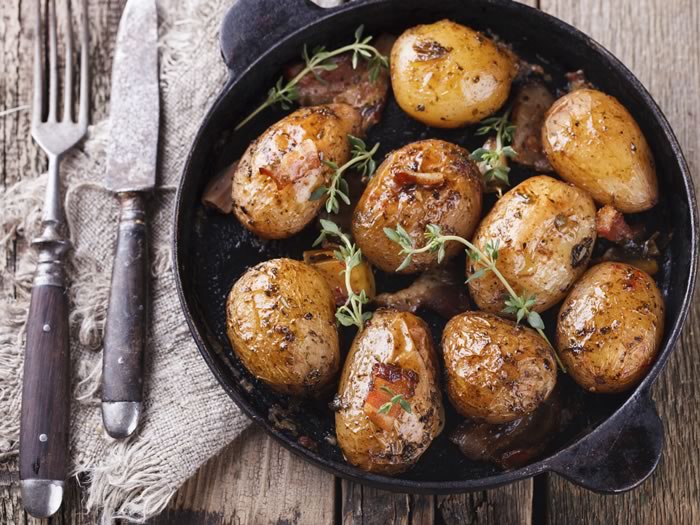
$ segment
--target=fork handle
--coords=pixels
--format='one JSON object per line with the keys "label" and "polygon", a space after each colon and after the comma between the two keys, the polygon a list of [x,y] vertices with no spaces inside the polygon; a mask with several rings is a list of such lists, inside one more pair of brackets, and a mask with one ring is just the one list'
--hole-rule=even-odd
{"label": "fork handle", "polygon": [[60,224],[51,220],[44,220],[42,235],[33,241],[32,246],[38,253],[39,260],[32,289],[30,305],[26,326],[26,344],[20,424],[20,475],[24,508],[35,517],[45,517],[54,513],[61,504],[64,480],[67,476],[70,412],[70,373],[68,305],[63,269],[64,256],[71,244],[60,235]]}
{"label": "fork handle", "polygon": [[125,438],[136,429],[141,409],[143,374],[143,358],[146,335],[148,284],[146,213],[144,195],[136,192],[119,193],[121,211],[103,346],[102,407],[103,422],[108,433],[115,438]]}

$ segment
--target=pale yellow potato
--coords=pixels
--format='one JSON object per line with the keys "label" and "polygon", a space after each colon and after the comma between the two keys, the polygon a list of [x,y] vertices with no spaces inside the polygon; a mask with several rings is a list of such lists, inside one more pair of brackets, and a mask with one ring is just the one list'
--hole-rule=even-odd
{"label": "pale yellow potato", "polygon": [[651,367],[659,350],[664,331],[664,304],[662,296],[653,279],[643,271],[624,263],[606,262],[593,267],[578,281],[562,305],[558,317],[556,343],[560,357],[572,378],[582,387],[592,392],[605,393],[615,393],[631,389],[641,381]]}
{"label": "pale yellow potato", "polygon": [[546,156],[557,173],[564,179],[589,192],[598,203],[611,205],[624,213],[637,213],[653,207],[658,202],[658,186],[653,156],[646,140],[637,123],[624,106],[614,97],[593,89],[579,89],[564,96],[555,102],[547,113],[542,130],[542,141]]}
{"label": "pale yellow potato", "polygon": [[[348,297],[345,273],[346,264],[334,255],[340,249],[336,245],[327,248],[305,251],[303,255],[304,262],[310,265],[322,274],[331,288],[337,305],[341,305],[345,303]],[[376,294],[376,285],[371,265],[364,259],[352,269],[350,277],[350,287],[358,295],[363,289],[368,299],[373,300]]]}
{"label": "pale yellow potato", "polygon": [[461,415],[490,423],[505,423],[522,417],[532,412],[549,397],[556,384],[557,366],[553,350],[544,339],[531,329],[494,315],[482,312],[466,312],[451,319],[443,331],[442,346],[445,365],[448,396],[452,404]]}
{"label": "pale yellow potato", "polygon": [[[484,252],[489,241],[499,241],[499,251],[496,266],[518,295],[528,297],[535,294],[536,300],[531,310],[542,312],[563,299],[573,284],[586,271],[596,238],[595,217],[596,209],[592,199],[586,192],[572,185],[547,176],[537,176],[528,179],[505,194],[495,205],[479,226],[472,242]],[[469,280],[470,294],[480,310],[501,315],[509,294],[493,272],[487,272],[482,277]],[[467,274],[471,275],[482,267],[480,263],[467,259]]]}
{"label": "pale yellow potato", "polygon": [[227,334],[235,353],[249,371],[275,391],[292,395],[303,396],[318,393],[333,382],[340,367],[339,343],[335,317],[335,305],[331,289],[321,274],[310,266],[297,260],[282,258],[261,263],[246,271],[232,288],[227,300]]}
{"label": "pale yellow potato", "polygon": [[[337,412],[335,416],[337,441],[347,461],[363,470],[390,475],[404,471],[415,464],[444,426],[444,412],[439,384],[438,364],[429,329],[423,320],[410,313],[391,310],[378,310],[356,337],[353,343],[342,372],[336,403]],[[410,406],[410,413],[399,407],[392,409],[396,412],[384,429],[375,424],[366,412],[365,405],[368,398],[377,385],[373,384],[373,369],[386,364],[394,370],[414,374],[417,381],[413,395],[406,398]]]}
{"label": "pale yellow potato", "polygon": [[324,199],[310,200],[313,191],[329,182],[334,171],[322,161],[333,161],[339,166],[350,160],[350,149],[348,134],[357,135],[360,131],[361,116],[357,110],[346,104],[327,105],[301,108],[281,120],[269,128],[249,146],[241,159],[233,177],[232,195],[235,214],[243,226],[262,238],[273,239],[287,238],[302,230],[317,214],[324,203]]}
{"label": "pale yellow potato", "polygon": [[[366,188],[353,213],[352,226],[353,236],[365,257],[377,267],[387,272],[394,272],[401,264],[405,256],[400,253],[401,247],[387,238],[383,228],[395,229],[399,224],[407,231],[416,247],[423,247],[426,227],[431,224],[438,224],[444,233],[470,237],[479,221],[482,207],[482,189],[480,176],[475,163],[469,159],[469,152],[453,143],[432,139],[412,143],[392,152],[380,166]],[[400,273],[413,273],[426,270],[437,265],[437,253],[424,253],[414,257],[411,264]],[[457,244],[447,245],[445,260],[454,257],[461,249]]]}
{"label": "pale yellow potato", "polygon": [[391,79],[393,92],[400,107],[412,117],[428,125],[441,128],[454,128],[476,123],[497,111],[505,102],[508,97],[512,81],[518,71],[514,55],[479,32],[448,20],[442,20],[432,24],[419,25],[406,30],[394,44],[391,54]]}

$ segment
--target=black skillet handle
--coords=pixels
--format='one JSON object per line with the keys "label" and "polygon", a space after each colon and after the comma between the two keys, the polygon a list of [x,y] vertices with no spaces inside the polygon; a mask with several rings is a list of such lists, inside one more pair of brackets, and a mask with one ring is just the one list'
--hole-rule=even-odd
{"label": "black skillet handle", "polygon": [[552,458],[549,469],[582,487],[601,493],[620,493],[631,489],[640,484],[651,475],[660,460],[664,441],[664,428],[648,391],[643,391],[631,399],[619,414],[596,429],[587,438],[570,448],[564,450]]}
{"label": "black skillet handle", "polygon": [[239,0],[234,3],[225,16],[220,33],[220,44],[224,62],[234,74],[241,72],[268,49],[271,45],[318,18],[325,9],[308,0]]}

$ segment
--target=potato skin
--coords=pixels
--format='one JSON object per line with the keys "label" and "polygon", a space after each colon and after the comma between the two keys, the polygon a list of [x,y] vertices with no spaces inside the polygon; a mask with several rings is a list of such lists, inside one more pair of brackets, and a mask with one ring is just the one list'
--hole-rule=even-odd
{"label": "potato skin", "polygon": [[227,333],[234,351],[248,370],[275,391],[286,394],[301,396],[316,393],[332,383],[340,367],[339,345],[335,317],[335,304],[329,285],[320,273],[308,265],[296,260],[281,258],[263,262],[248,270],[233,286],[227,300]]}
{"label": "potato skin", "polygon": [[611,205],[624,213],[637,213],[653,207],[658,202],[658,186],[653,157],[647,142],[637,123],[627,110],[617,99],[594,89],[579,89],[564,96],[555,102],[547,113],[542,130],[542,140],[545,153],[556,172],[564,179],[589,192],[598,203]]}
{"label": "potato skin", "polygon": [[[393,229],[399,224],[408,232],[417,247],[423,245],[426,226],[433,223],[441,226],[443,232],[470,237],[478,223],[482,207],[482,189],[478,169],[464,149],[448,142],[433,139],[411,143],[389,154],[367,186],[354,211],[352,223],[353,236],[365,256],[377,267],[387,272],[394,272],[404,259],[399,246],[389,240],[384,232],[385,227]],[[444,177],[443,183],[437,185],[407,184],[401,181],[401,175],[407,172],[438,173]],[[400,273],[414,273],[428,269],[437,265],[437,253],[426,253],[415,256],[412,263]],[[462,249],[457,244],[453,243],[447,247],[445,261],[454,256]]]}
{"label": "potato skin", "polygon": [[[337,440],[347,461],[363,470],[390,475],[404,471],[412,466],[425,451],[444,426],[444,412],[439,384],[437,359],[428,328],[424,321],[411,313],[392,310],[378,310],[355,339],[343,368],[338,393],[340,407],[335,416]],[[401,411],[390,431],[383,430],[374,424],[365,413],[363,407],[371,387],[372,368],[377,363],[398,365],[419,375],[414,396],[410,400],[411,414]]]}
{"label": "potato skin", "polygon": [[[496,263],[497,267],[518,294],[536,295],[536,302],[532,309],[540,313],[563,299],[572,285],[586,270],[596,238],[595,219],[596,209],[591,197],[585,192],[571,185],[547,176],[537,176],[528,179],[505,194],[482,221],[474,236],[473,243],[483,251],[489,240],[499,240],[499,255]],[[492,272],[487,272],[483,277],[469,281],[469,289],[472,297],[480,310],[500,314],[504,307],[504,301],[508,296],[504,287]],[[472,274],[479,266],[467,260],[467,273]]]}
{"label": "potato skin", "polygon": [[350,149],[347,134],[359,134],[361,116],[357,110],[345,104],[331,104],[299,109],[270,127],[250,145],[242,157],[233,177],[232,195],[235,214],[243,226],[262,238],[271,239],[288,238],[301,230],[317,215],[325,200],[309,200],[315,189],[329,182],[333,170],[321,160],[333,161],[342,166],[350,158]]}
{"label": "potato skin", "polygon": [[555,357],[551,348],[535,331],[494,315],[482,312],[466,312],[451,319],[443,332],[442,344],[445,366],[448,396],[456,410],[462,415],[491,423],[505,423],[522,417],[532,412],[550,395],[556,384],[557,373]]}
{"label": "potato skin", "polygon": [[632,388],[641,381],[651,367],[660,347],[664,328],[664,301],[652,277],[635,267],[621,263],[606,262],[593,267],[578,281],[562,305],[558,317],[556,341],[560,356],[569,373],[580,386],[592,392],[607,393],[621,392]]}
{"label": "potato skin", "polygon": [[394,44],[391,55],[391,78],[394,95],[401,108],[412,117],[428,125],[441,128],[455,128],[478,122],[499,109],[508,97],[512,81],[518,71],[513,55],[479,32],[448,20],[442,20],[432,24],[416,26],[405,31]]}

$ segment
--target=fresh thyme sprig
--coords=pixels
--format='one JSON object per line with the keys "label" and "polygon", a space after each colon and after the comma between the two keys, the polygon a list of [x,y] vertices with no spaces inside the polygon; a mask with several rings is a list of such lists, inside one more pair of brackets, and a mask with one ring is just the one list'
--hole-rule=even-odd
{"label": "fresh thyme sprig", "polygon": [[328,186],[324,185],[316,189],[310,196],[310,200],[320,200],[324,195],[328,195],[325,205],[327,213],[338,213],[340,207],[339,198],[346,204],[350,205],[349,188],[347,181],[343,177],[343,173],[349,169],[353,168],[361,172],[363,177],[371,177],[376,168],[376,164],[373,158],[379,147],[379,143],[376,143],[372,149],[368,151],[365,142],[361,139],[348,134],[348,139],[351,146],[351,159],[340,167],[335,162],[324,160],[324,163],[335,171]]}
{"label": "fresh thyme sprig", "polygon": [[289,109],[292,103],[299,98],[298,84],[306,75],[312,74],[318,79],[320,71],[332,71],[338,67],[337,63],[330,61],[330,59],[348,52],[352,52],[352,67],[356,70],[360,58],[367,60],[369,64],[369,78],[372,83],[376,80],[382,68],[388,68],[388,57],[384,56],[370,43],[373,37],[369,36],[363,37],[364,26],[360,25],[354,33],[355,41],[351,44],[330,51],[321,46],[314,48],[310,56],[307,45],[303,47],[302,57],[306,66],[294,77],[285,84],[283,77],[279,78],[274,87],[269,90],[266,100],[236,126],[234,130],[239,130],[261,112],[271,106],[280,103],[283,109]]}
{"label": "fresh thyme sprig", "polygon": [[[510,296],[505,302],[504,313],[515,314],[517,325],[525,318],[528,324],[553,348],[544,331],[544,323],[539,313],[531,309],[536,301],[536,295],[518,295],[497,267],[496,263],[499,253],[499,240],[488,241],[482,250],[468,240],[456,235],[442,235],[439,225],[432,224],[427,226],[425,234],[426,244],[421,248],[414,248],[412,239],[402,226],[398,225],[396,229],[384,228],[385,235],[392,241],[399,244],[406,257],[397,270],[404,268],[410,263],[413,255],[428,252],[438,252],[438,263],[442,263],[445,253],[445,243],[452,241],[459,242],[465,246],[468,257],[474,264],[481,267],[469,276],[467,282],[483,277],[487,272],[491,272],[496,276]],[[556,351],[553,352],[562,371],[567,372],[563,364],[562,364]]]}
{"label": "fresh thyme sprig", "polygon": [[380,406],[377,412],[381,414],[388,413],[394,405],[398,403],[401,408],[406,412],[410,414],[412,411],[410,403],[406,400],[402,394],[397,394],[390,388],[384,385],[384,386],[379,387],[393,397],[389,401],[385,403]]}
{"label": "fresh thyme sprig", "polygon": [[338,238],[341,242],[340,248],[333,253],[336,258],[344,263],[345,267],[343,271],[348,298],[344,304],[337,309],[336,318],[342,326],[355,326],[359,329],[363,328],[364,323],[372,317],[372,312],[363,312],[363,307],[369,300],[363,288],[358,295],[353,289],[351,283],[352,270],[362,262],[362,253],[344,232],[332,221],[321,219],[322,232],[313,245],[318,246],[328,235]]}
{"label": "fresh thyme sprig", "polygon": [[475,135],[480,136],[495,133],[495,142],[492,148],[486,147],[488,143],[483,147],[476,150],[469,157],[476,162],[482,163],[484,171],[483,175],[486,188],[495,188],[500,197],[502,193],[502,186],[510,186],[509,177],[510,169],[506,161],[517,156],[517,152],[510,146],[516,128],[509,120],[510,108],[502,116],[488,118],[482,121],[482,126],[477,129]]}

